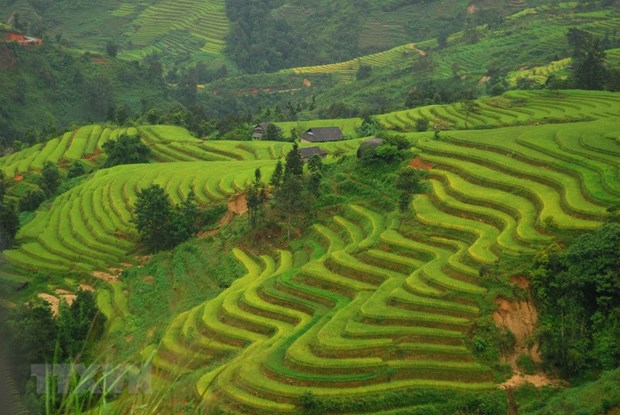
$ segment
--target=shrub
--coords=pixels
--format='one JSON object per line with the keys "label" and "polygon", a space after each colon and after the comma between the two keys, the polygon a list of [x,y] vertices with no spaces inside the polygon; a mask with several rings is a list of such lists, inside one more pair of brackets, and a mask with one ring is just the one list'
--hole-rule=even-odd
{"label": "shrub", "polygon": [[519,368],[520,368],[527,374],[533,374],[535,371],[535,365],[533,361],[530,356],[524,353],[523,353],[518,356],[518,357],[516,362]]}

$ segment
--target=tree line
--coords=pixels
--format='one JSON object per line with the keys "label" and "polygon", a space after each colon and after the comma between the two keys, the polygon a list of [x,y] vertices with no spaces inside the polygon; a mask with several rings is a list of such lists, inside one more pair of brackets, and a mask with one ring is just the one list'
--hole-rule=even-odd
{"label": "tree line", "polygon": [[617,209],[610,209],[610,221],[597,230],[580,236],[566,248],[556,243],[539,254],[534,261],[531,272],[532,289],[540,311],[539,337],[544,358],[548,364],[559,369],[562,375],[573,379],[581,377],[589,371],[614,369],[620,364],[620,255],[620,217]]}

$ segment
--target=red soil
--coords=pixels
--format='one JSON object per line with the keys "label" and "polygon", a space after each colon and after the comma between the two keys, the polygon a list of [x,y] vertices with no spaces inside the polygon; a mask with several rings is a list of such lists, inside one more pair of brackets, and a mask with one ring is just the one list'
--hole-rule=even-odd
{"label": "red soil", "polygon": [[416,170],[423,170],[425,171],[430,170],[434,167],[431,163],[425,162],[418,157],[416,157],[409,163],[409,167],[410,167]]}
{"label": "red soil", "polygon": [[220,219],[216,228],[211,230],[199,233],[198,236],[199,239],[203,239],[212,236],[218,232],[221,227],[231,222],[235,215],[241,216],[246,214],[248,210],[247,205],[247,197],[246,193],[240,193],[242,194],[235,195],[231,197],[227,204],[228,210],[225,216]]}

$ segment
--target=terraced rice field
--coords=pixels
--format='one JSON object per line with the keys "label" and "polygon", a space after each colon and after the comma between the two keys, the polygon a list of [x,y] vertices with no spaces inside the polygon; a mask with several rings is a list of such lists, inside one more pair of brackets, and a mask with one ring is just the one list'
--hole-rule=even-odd
{"label": "terraced rice field", "polygon": [[163,163],[154,165],[130,165],[101,170],[94,174],[84,183],[57,197],[48,210],[39,211],[33,220],[20,230],[17,236],[20,243],[19,248],[3,252],[4,258],[18,268],[57,272],[75,271],[89,273],[95,270],[104,270],[126,258],[135,248],[135,232],[132,223],[132,208],[139,190],[153,183],[160,184],[168,193],[174,203],[180,203],[192,189],[199,203],[204,204],[226,200],[228,196],[242,191],[253,178],[255,169],[261,167],[268,178],[275,163],[271,161]]}
{"label": "terraced rice field", "polygon": [[419,55],[423,52],[416,48],[416,44],[410,43],[408,44],[399,46],[385,51],[338,63],[295,68],[291,69],[294,74],[309,74],[328,73],[333,74],[343,80],[350,80],[354,78],[358,69],[361,65],[378,66],[384,66],[410,55],[414,56]]}
{"label": "terraced rice field", "polygon": [[570,58],[560,60],[551,62],[549,64],[533,68],[516,71],[508,76],[508,82],[514,87],[519,79],[526,79],[531,80],[541,85],[544,84],[550,74],[556,74],[565,70],[571,65],[572,59]]}
{"label": "terraced rice field", "polygon": [[[161,125],[124,128],[110,128],[92,124],[67,133],[60,137],[49,141],[44,145],[39,144],[19,152],[0,158],[0,167],[9,178],[32,171],[40,171],[45,161],[50,161],[61,166],[66,166],[78,160],[83,163],[92,167],[100,166],[102,159],[103,144],[110,140],[114,140],[122,134],[139,135],[151,151],[150,159],[154,162],[221,161],[260,160],[275,160],[283,158],[293,145],[286,142],[203,141],[193,136],[184,128],[173,126]],[[341,150],[347,152],[356,150],[361,140],[354,139],[342,142],[322,144],[322,148],[329,153]],[[348,131],[354,132],[352,125],[359,121],[353,120],[342,126]],[[312,144],[302,144],[301,148],[313,146]],[[296,122],[290,124],[299,126]]]}
{"label": "terraced rice field", "polygon": [[[318,399],[367,397],[382,393],[432,386],[457,390],[483,390],[496,388],[491,370],[475,360],[463,341],[469,326],[479,313],[474,298],[484,293],[478,274],[479,266],[496,263],[500,255],[530,255],[552,240],[541,224],[550,216],[560,228],[593,229],[606,218],[606,206],[620,202],[620,131],[617,117],[591,122],[507,128],[499,130],[453,131],[438,140],[419,136],[415,146],[421,159],[433,165],[429,175],[430,191],[415,198],[412,205],[418,228],[414,233],[401,228],[395,214],[383,214],[369,205],[349,204],[329,222],[314,225],[314,235],[306,244],[309,260],[301,261],[289,250],[256,257],[237,248],[235,255],[248,272],[215,299],[180,314],[173,320],[157,349],[154,364],[162,380],[207,369],[196,383],[196,392],[209,407],[242,414],[296,413],[300,408],[303,394],[310,390]],[[376,413],[397,413],[400,408],[416,406],[415,399]],[[359,408],[354,413],[375,413],[372,408]]]}
{"label": "terraced rice field", "polygon": [[292,253],[285,250],[255,258],[238,249],[234,254],[246,266],[247,274],[214,300],[178,315],[165,334],[154,362],[162,377],[175,376],[179,370],[190,372],[224,358],[228,362],[201,377],[196,385],[197,392],[209,406],[242,413],[291,413],[298,408],[301,395],[309,390],[319,397],[361,396],[412,387],[442,387],[472,390],[492,389],[494,385],[491,371],[474,361],[464,344],[464,336],[470,321],[479,311],[466,296],[483,291],[469,275],[455,275],[461,271],[441,269],[452,265],[472,273],[457,239],[439,238],[431,246],[390,228],[388,218],[372,209],[350,204],[343,216],[338,216],[329,224],[316,226],[316,240],[309,244],[314,259],[302,265],[294,263]]}
{"label": "terraced rice field", "polygon": [[[600,92],[566,91],[557,96],[538,91],[517,91],[481,102],[481,113],[467,116],[459,105],[426,107],[379,116],[383,123],[406,130],[420,114],[454,128],[463,128],[467,117],[469,130],[442,131],[439,141],[430,133],[410,133],[417,157],[432,166],[428,177],[429,191],[412,202],[414,223],[402,227],[397,213],[382,212],[366,200],[351,201],[329,220],[315,224],[300,253],[283,250],[254,254],[238,248],[233,251],[247,273],[215,298],[175,316],[160,341],[144,350],[156,352],[153,362],[157,378],[165,382],[190,373],[197,394],[207,407],[243,414],[294,414],[302,405],[302,396],[310,390],[318,399],[353,397],[351,413],[393,413],[419,405],[414,395],[386,409],[354,407],[354,399],[424,387],[476,391],[496,389],[494,371],[478,362],[466,345],[467,332],[480,313],[477,300],[485,292],[479,276],[479,267],[496,263],[500,257],[527,258],[552,240],[544,225],[550,219],[562,229],[590,230],[604,222],[608,205],[620,203],[620,95]],[[139,188],[158,182],[178,204],[192,189],[201,204],[215,203],[244,190],[259,166],[268,178],[276,160],[289,150],[289,143],[201,141],[177,126],[144,126],[135,130],[152,149],[157,164],[121,166],[93,173],[85,182],[57,197],[48,209],[40,211],[18,234],[19,247],[2,254],[13,270],[92,273],[125,260],[135,250],[131,208]],[[35,169],[48,159],[61,163],[92,154],[115,133],[97,125],[65,134],[53,144],[40,145],[0,160],[3,170]],[[131,313],[123,286],[114,282],[97,294],[97,303],[110,321],[109,331],[120,330]],[[353,152],[362,139],[320,145],[328,150]],[[340,120],[342,128],[350,128],[357,120]]]}
{"label": "terraced rice field", "polygon": [[513,91],[505,94],[501,97],[479,100],[480,108],[476,113],[467,114],[465,107],[461,104],[435,105],[417,108],[385,114],[377,117],[387,128],[403,131],[415,131],[415,122],[418,118],[425,117],[436,127],[442,129],[458,129],[495,128],[516,125],[578,121],[620,116],[620,95],[616,93],[605,93],[601,94],[591,91],[569,91],[555,95],[542,91]]}
{"label": "terraced rice field", "polygon": [[114,140],[121,135],[125,134],[131,136],[137,135],[139,131],[135,128],[109,128],[98,125],[84,126],[72,132],[67,132],[63,136],[47,141],[44,145],[39,144],[19,152],[0,158],[0,167],[7,176],[11,177],[31,171],[39,171],[45,162],[49,161],[62,166],[79,160],[85,164],[94,166],[98,163],[94,159],[101,154],[103,146],[108,140]]}
{"label": "terraced rice field", "polygon": [[[155,42],[176,52],[185,50],[190,53],[202,51],[212,54],[221,54],[225,45],[225,38],[228,32],[228,21],[225,10],[225,2],[221,0],[200,1],[196,0],[164,0],[148,7],[139,15],[134,24],[135,31],[128,33],[132,41],[133,49],[128,52],[134,55],[143,49],[152,47]],[[202,42],[202,46],[194,46],[192,39],[197,39]],[[181,31],[187,35],[174,36],[174,31]]]}

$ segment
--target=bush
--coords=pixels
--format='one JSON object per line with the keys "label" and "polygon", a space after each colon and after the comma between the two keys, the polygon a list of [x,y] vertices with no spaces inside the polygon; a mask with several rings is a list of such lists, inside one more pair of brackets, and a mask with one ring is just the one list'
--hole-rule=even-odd
{"label": "bush", "polygon": [[416,119],[415,125],[416,131],[421,132],[427,131],[427,130],[429,126],[430,122],[427,118],[424,117]]}
{"label": "bush", "polygon": [[529,355],[523,353],[518,356],[518,357],[516,362],[519,368],[523,370],[524,373],[529,374],[533,374],[535,371],[535,364]]}
{"label": "bush", "polygon": [[27,212],[34,211],[44,202],[46,198],[45,194],[42,190],[37,188],[38,189],[31,190],[22,197],[19,202],[19,212]]}

